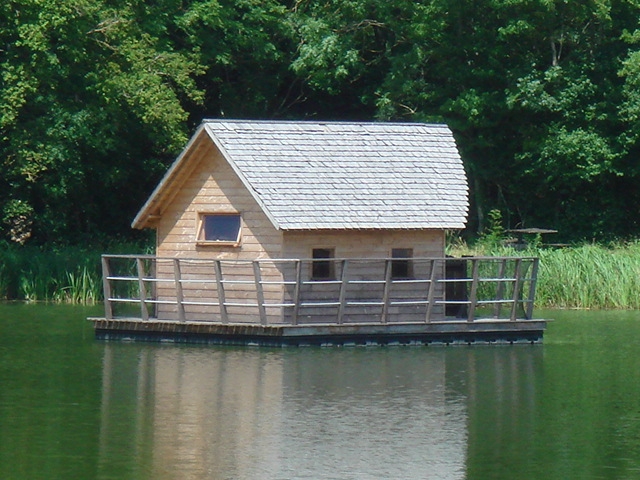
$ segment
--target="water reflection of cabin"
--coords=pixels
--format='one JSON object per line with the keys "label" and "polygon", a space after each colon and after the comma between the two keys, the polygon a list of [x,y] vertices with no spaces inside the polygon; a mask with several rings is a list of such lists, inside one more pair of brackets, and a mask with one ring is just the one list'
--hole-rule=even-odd
{"label": "water reflection of cabin", "polygon": [[[93,320],[98,334],[106,337],[128,335],[267,344],[379,341],[540,340],[545,322],[532,320],[537,259],[519,258],[454,260],[445,258],[445,231],[464,228],[468,208],[466,175],[451,132],[445,125],[419,124],[243,121],[205,120],[135,218],[132,227],[157,231],[156,256],[103,256],[106,318]],[[136,305],[135,319],[123,306]]]}

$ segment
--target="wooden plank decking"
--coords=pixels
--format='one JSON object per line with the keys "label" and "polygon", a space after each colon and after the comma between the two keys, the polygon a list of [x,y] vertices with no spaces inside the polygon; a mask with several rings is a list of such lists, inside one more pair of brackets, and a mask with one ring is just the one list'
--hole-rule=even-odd
{"label": "wooden plank decking", "polygon": [[540,342],[547,322],[532,319],[538,263],[536,258],[493,257],[456,259],[448,258],[412,258],[411,278],[395,278],[391,275],[394,259],[335,259],[335,278],[318,281],[310,278],[312,261],[304,259],[264,260],[245,261],[180,259],[129,255],[122,256],[104,255],[103,260],[103,280],[105,299],[105,317],[92,319],[98,338],[128,338],[246,344],[276,345],[398,343],[462,343],[513,341]]}

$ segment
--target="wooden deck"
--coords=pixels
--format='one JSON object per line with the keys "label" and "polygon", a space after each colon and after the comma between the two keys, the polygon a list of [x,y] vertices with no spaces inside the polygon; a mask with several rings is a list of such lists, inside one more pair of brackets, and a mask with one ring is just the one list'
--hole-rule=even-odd
{"label": "wooden deck", "polygon": [[[398,259],[331,259],[332,279],[312,279],[312,260],[304,259],[260,260],[184,259],[129,255],[104,255],[102,260],[105,303],[105,317],[92,319],[98,339],[122,338],[235,344],[281,345],[454,343],[541,342],[546,321],[532,318],[539,259],[527,257],[412,258],[398,269]],[[404,277],[396,277],[400,270]]]}

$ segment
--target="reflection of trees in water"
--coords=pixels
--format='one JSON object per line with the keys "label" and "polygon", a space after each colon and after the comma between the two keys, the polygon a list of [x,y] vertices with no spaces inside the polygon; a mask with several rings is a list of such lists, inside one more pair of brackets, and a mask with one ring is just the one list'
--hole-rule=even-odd
{"label": "reflection of trees in water", "polygon": [[[542,344],[482,347],[452,352],[447,362],[448,371],[457,372],[458,383],[467,393],[467,401],[469,441],[467,464],[467,478],[502,478],[542,478],[531,474],[531,460],[535,460],[535,431],[537,427],[539,403],[543,377],[543,357],[544,349]],[[518,459],[517,464],[512,463],[514,458]]]}

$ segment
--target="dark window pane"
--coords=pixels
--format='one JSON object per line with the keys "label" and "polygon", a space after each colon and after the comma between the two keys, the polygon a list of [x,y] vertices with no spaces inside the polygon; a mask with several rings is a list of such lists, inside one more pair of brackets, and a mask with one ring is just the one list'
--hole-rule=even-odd
{"label": "dark window pane", "polygon": [[240,215],[205,215],[203,219],[203,226],[204,236],[203,240],[210,241],[215,241],[236,242],[238,239],[240,228]]}
{"label": "dark window pane", "polygon": [[391,274],[393,279],[407,279],[413,277],[413,262],[410,260],[413,256],[413,250],[409,248],[394,248],[392,251],[392,262],[391,267],[392,271]]}
{"label": "dark window pane", "polygon": [[312,279],[335,279],[335,270],[333,258],[334,258],[334,249],[318,248],[312,251],[313,262],[312,263]]}

